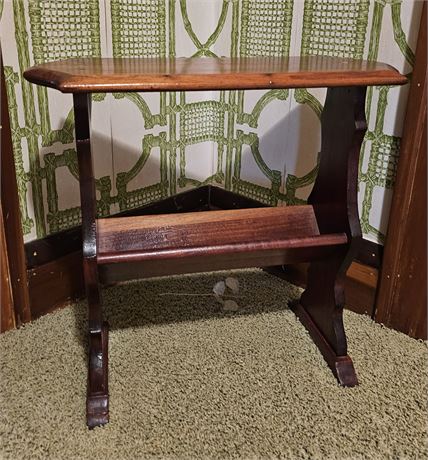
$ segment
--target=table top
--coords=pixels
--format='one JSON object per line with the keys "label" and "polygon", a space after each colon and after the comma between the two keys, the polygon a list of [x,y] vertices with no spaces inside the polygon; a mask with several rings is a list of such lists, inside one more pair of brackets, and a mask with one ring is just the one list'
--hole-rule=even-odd
{"label": "table top", "polygon": [[391,66],[380,62],[317,56],[278,58],[256,57],[238,58],[80,58],[51,62],[32,67],[24,72],[24,77],[32,83],[54,88],[65,93],[97,92],[164,91],[242,89],[302,88],[315,87],[393,85],[406,83],[407,79]]}

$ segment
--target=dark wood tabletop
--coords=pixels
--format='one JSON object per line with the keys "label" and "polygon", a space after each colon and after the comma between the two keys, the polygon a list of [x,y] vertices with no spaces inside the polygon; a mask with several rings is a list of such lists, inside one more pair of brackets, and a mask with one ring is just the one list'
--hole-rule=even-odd
{"label": "dark wood tabletop", "polygon": [[391,66],[379,62],[316,56],[301,57],[269,58],[262,57],[230,58],[88,58],[70,59],[42,64],[24,71],[24,77],[32,83],[54,88],[65,93],[94,92],[210,90],[219,89],[253,89],[385,85],[397,85],[406,83],[407,79]]}
{"label": "dark wood tabletop", "polygon": [[[88,304],[88,349],[87,423],[90,428],[106,424],[109,418],[108,363],[108,324],[104,321],[100,283],[109,284],[144,277],[248,267],[263,267],[310,261],[306,289],[298,300],[289,304],[309,333],[341,385],[351,387],[359,384],[352,360],[348,355],[346,337],[342,316],[345,299],[344,282],[347,270],[356,253],[361,237],[357,200],[359,154],[366,130],[365,106],[367,86],[403,84],[408,80],[396,70],[383,63],[337,58],[312,56],[279,58],[234,58],[124,59],[90,58],[72,59],[43,64],[27,70],[24,75],[30,82],[54,88],[65,93],[73,93],[74,113],[82,215],[83,255],[83,271]],[[321,118],[321,150],[317,176],[306,206],[272,207],[257,206],[253,209],[205,211],[153,216],[134,216],[97,219],[96,189],[91,148],[91,132],[90,125],[92,92],[272,89],[270,88],[328,87]],[[239,194],[231,200],[240,200]]]}

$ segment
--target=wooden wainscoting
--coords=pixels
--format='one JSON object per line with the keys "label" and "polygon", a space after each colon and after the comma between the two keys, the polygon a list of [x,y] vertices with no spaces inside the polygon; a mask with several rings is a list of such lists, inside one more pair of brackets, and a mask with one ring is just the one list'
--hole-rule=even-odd
{"label": "wooden wainscoting", "polygon": [[[346,284],[347,305],[351,310],[372,316],[377,321],[416,337],[426,338],[426,7],[425,3],[422,19],[413,78],[408,106],[389,228],[386,245],[384,267],[379,274],[382,248],[363,240],[362,251],[348,270]],[[83,296],[82,263],[80,229],[74,229],[58,235],[52,235],[45,239],[27,243],[24,250],[8,113],[5,96],[3,67],[1,67],[1,102],[2,124],[1,136],[2,158],[2,206],[5,219],[5,235],[10,275],[10,281],[16,325],[38,317]],[[306,266],[302,264],[287,266],[285,271],[280,268],[269,270],[295,284],[304,285],[306,277]],[[227,192],[217,192],[218,209],[223,209],[228,201]],[[198,209],[207,209],[204,196],[196,196]],[[186,208],[191,207],[193,198],[186,197]],[[157,205],[152,204],[152,213],[159,212]],[[171,209],[177,204],[175,199],[170,199]],[[378,295],[376,294],[378,277],[381,281]],[[232,203],[237,208],[243,203]],[[12,317],[8,324],[15,324]]]}
{"label": "wooden wainscoting", "polygon": [[[49,236],[43,239],[31,241],[25,245],[25,249],[28,268],[29,290],[31,302],[31,315],[33,319],[68,304],[74,300],[83,298],[84,294],[82,271],[81,234],[80,227]],[[358,313],[373,315],[378,274],[381,258],[381,246],[363,240],[358,258],[351,266],[347,273],[346,289],[347,307]],[[224,209],[260,206],[260,204],[244,197],[237,199],[235,195],[215,187],[206,186],[145,207],[146,208],[127,213],[135,215],[142,214],[151,215],[159,213]],[[305,286],[307,264],[296,264],[283,267],[273,267],[266,270],[299,286]],[[46,297],[46,291],[51,294]]]}
{"label": "wooden wainscoting", "polygon": [[[348,269],[345,284],[345,290],[346,308],[357,313],[373,316],[374,311],[379,270],[375,267],[363,264],[356,259]],[[291,283],[304,288],[306,285],[308,264],[300,263],[302,264],[289,265],[282,267],[271,267],[266,269],[267,272],[284,279]]]}
{"label": "wooden wainscoting", "polygon": [[14,307],[10,274],[4,225],[2,209],[0,205],[0,290],[0,332],[4,332],[11,329],[15,328],[16,326]]}
{"label": "wooden wainscoting", "polygon": [[402,140],[396,181],[390,217],[390,223],[385,246],[385,255],[380,280],[375,317],[377,321],[414,337],[427,339],[427,4],[424,3],[416,53],[416,61],[413,73]]}
{"label": "wooden wainscoting", "polygon": [[[0,160],[1,180],[1,205],[4,221],[4,254],[7,254],[7,258],[9,270],[9,277],[13,302],[15,319],[14,323],[18,326],[23,322],[27,322],[31,319],[29,294],[27,280],[27,275],[19,203],[18,196],[16,175],[12,144],[9,115],[7,105],[3,67],[0,57],[1,89],[0,93],[1,111],[1,156]],[[7,314],[2,311],[2,316]]]}

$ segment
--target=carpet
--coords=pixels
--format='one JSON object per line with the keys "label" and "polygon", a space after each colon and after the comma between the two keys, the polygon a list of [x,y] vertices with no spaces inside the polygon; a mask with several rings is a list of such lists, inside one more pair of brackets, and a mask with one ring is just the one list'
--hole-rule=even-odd
{"label": "carpet", "polygon": [[[287,307],[287,301],[300,295],[299,289],[260,270],[238,271],[153,279],[106,288],[103,292],[106,316],[110,323],[110,424],[90,431],[85,427],[86,355],[86,305],[82,301],[0,336],[0,458],[5,459],[130,459],[151,458],[174,459],[257,459],[272,458],[297,459],[427,459],[427,344],[374,323],[367,317],[345,311],[345,326],[348,332],[349,350],[361,382],[357,388],[343,388],[339,386],[306,331]],[[231,275],[239,281],[239,292],[213,295],[213,285]],[[224,302],[227,294],[238,306],[231,311]]]}

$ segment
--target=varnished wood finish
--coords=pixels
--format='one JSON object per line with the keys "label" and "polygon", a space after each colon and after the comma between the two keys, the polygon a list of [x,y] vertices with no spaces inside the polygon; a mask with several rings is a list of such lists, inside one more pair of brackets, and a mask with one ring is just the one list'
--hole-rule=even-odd
{"label": "varnished wood finish", "polygon": [[108,323],[104,322],[102,325],[101,333],[94,334],[90,333],[89,350],[88,383],[86,407],[87,415],[87,426],[91,429],[97,426],[105,425],[109,420],[109,407],[108,384]]}
{"label": "varnished wood finish", "polygon": [[288,88],[383,85],[404,84],[408,80],[391,66],[381,63],[341,58],[314,56],[300,57],[295,56],[280,58],[253,57],[243,58],[89,58],[71,59],[38,65],[25,71],[24,77],[33,83],[54,88],[66,93],[93,92],[209,90],[232,89],[261,89]]}
{"label": "varnished wood finish", "polygon": [[74,109],[77,153],[78,157],[82,220],[83,258],[83,269],[86,295],[88,303],[89,345],[89,360],[87,398],[87,425],[91,428],[108,422],[107,350],[108,338],[107,340],[108,330],[102,319],[101,298],[98,277],[96,235],[96,196],[90,140],[90,120],[91,96],[87,94],[74,94]]}
{"label": "varnished wood finish", "polygon": [[[81,226],[54,234],[45,238],[31,241],[25,244],[25,251],[29,273],[29,291],[32,308],[32,319],[68,305],[73,301],[84,297],[84,290],[82,266],[82,253]],[[192,212],[263,207],[267,205],[244,196],[211,185],[207,185],[187,191],[118,215],[135,216]],[[367,244],[368,240],[363,240],[356,260],[366,260],[370,265],[358,263],[355,260],[347,272],[345,287],[346,308],[358,313],[373,315],[377,280],[377,270],[369,266],[378,264],[378,249]],[[291,263],[284,266],[285,271],[279,266],[265,268],[268,272],[287,280],[302,287],[306,287],[307,263],[291,264],[292,255],[288,250],[286,255],[282,254]],[[131,278],[133,273],[126,274],[126,269],[109,268],[104,265],[99,267],[99,280],[107,284]],[[189,267],[200,271],[208,271],[214,268],[208,261],[203,268],[201,260],[195,264],[187,259]],[[134,265],[133,270],[143,277],[147,270],[143,262],[138,270]],[[184,265],[175,265],[173,272],[169,274],[186,272]],[[265,263],[266,253],[264,253],[262,262],[254,261],[254,266],[260,267]],[[166,264],[161,263],[158,274],[162,274]],[[313,259],[313,253],[308,253],[308,259]],[[151,263],[150,272],[154,272],[155,268]],[[45,292],[51,292],[50,296],[46,298]],[[220,264],[217,259],[214,263]],[[304,257],[300,251],[299,256]],[[270,259],[269,265],[274,261]]]}
{"label": "varnished wood finish", "polygon": [[62,256],[43,264],[28,270],[29,290],[29,294],[31,301],[31,319],[34,320],[41,316],[63,307],[78,299],[84,298],[85,294],[82,266],[83,268],[82,251],[80,251]]}
{"label": "varnished wood finish", "polygon": [[[25,244],[25,254],[28,271],[28,291],[31,307],[31,319],[33,320],[43,315],[64,307],[74,301],[84,297],[83,267],[82,252],[82,227],[75,228],[50,235],[42,239],[34,240]],[[142,207],[117,214],[114,218],[121,216],[135,216],[204,211],[209,210],[246,208],[253,207],[265,207],[265,205],[254,200],[214,186],[208,185],[180,193]],[[102,281],[108,284],[121,280],[107,277],[103,272]],[[117,277],[121,273],[125,276],[123,270],[110,270],[111,274]],[[204,271],[209,270],[211,266],[207,266]],[[46,291],[51,294],[46,297]]]}
{"label": "varnished wood finish", "polygon": [[[344,286],[345,308],[359,314],[364,314],[373,317],[374,313],[376,294],[379,275],[377,269],[354,260],[347,271]],[[303,288],[307,287],[308,263],[297,263],[265,268],[268,273],[286,280],[291,283]]]}
{"label": "varnished wood finish", "polygon": [[[113,218],[136,216],[194,212],[213,210],[241,209],[246,208],[267,207],[265,204],[233,192],[210,185],[205,185],[172,196],[134,209],[115,214]],[[28,269],[35,269],[77,252],[81,252],[82,244],[82,228],[79,226],[52,234],[40,239],[30,241],[25,244],[25,256]],[[80,290],[76,295],[70,293],[73,298],[80,294]]]}
{"label": "varnished wood finish", "polygon": [[30,241],[24,245],[27,267],[30,270],[47,264],[55,261],[58,259],[76,252],[81,252],[82,248],[82,228],[80,226],[50,234],[43,238]]}
{"label": "varnished wood finish", "polygon": [[154,276],[256,266],[267,266],[326,257],[336,246],[347,244],[347,236],[343,233],[320,235],[312,206],[297,206],[293,207],[259,208],[152,216],[102,219],[98,220],[98,252],[97,259],[101,281],[110,283],[127,279]]}
{"label": "varnished wood finish", "polygon": [[[393,68],[380,63],[321,57],[288,58],[152,59],[80,59],[49,63],[27,70],[24,75],[29,81],[73,93],[82,208],[84,275],[89,307],[89,355],[87,421],[89,427],[106,423],[108,418],[107,349],[107,327],[102,322],[99,275],[103,281],[113,279],[110,268],[119,269],[123,277],[174,272],[172,260],[178,261],[181,270],[196,271],[207,263],[212,270],[239,263],[246,266],[279,264],[311,260],[307,288],[295,310],[340,382],[350,387],[358,383],[351,359],[347,355],[346,339],[342,318],[344,299],[343,288],[346,271],[356,251],[361,236],[357,205],[357,180],[359,152],[366,127],[364,111],[366,85],[403,84],[407,80]],[[329,87],[322,117],[322,148],[319,172],[307,206],[277,210],[262,208],[249,210],[174,217],[169,216],[100,220],[97,228],[95,212],[96,201],[90,142],[89,116],[90,92],[294,88],[299,87]],[[136,271],[131,261],[144,265]]]}
{"label": "varnished wood finish", "polygon": [[91,153],[90,138],[90,108],[91,100],[90,95],[84,94],[74,95],[74,107],[76,138],[76,144],[79,168],[79,173],[80,193],[83,198],[81,203],[82,223],[83,257],[84,257],[83,266],[85,281],[85,287],[89,305],[89,327],[92,332],[99,333],[102,325],[101,302],[98,284],[96,256],[97,256],[96,237],[96,200],[95,183],[93,171],[93,162]]}
{"label": "varnished wood finish", "polygon": [[385,247],[384,263],[382,269],[375,316],[375,320],[414,337],[427,340],[427,4],[424,3],[416,52],[416,56],[409,96],[393,198]]}
{"label": "varnished wood finish", "polygon": [[371,266],[362,264],[354,261],[347,271],[345,282],[345,307],[354,312],[367,315],[373,318],[374,314],[376,296],[379,276],[379,270]]}
{"label": "varnished wood finish", "polygon": [[362,264],[378,269],[380,268],[382,264],[384,247],[382,244],[375,243],[369,240],[363,239],[358,249],[355,259]]}
{"label": "varnished wood finish", "polygon": [[[235,243],[218,243],[212,240],[205,245],[189,246],[181,245],[170,247],[157,247],[142,249],[136,249],[136,245],[132,245],[132,250],[122,252],[113,250],[106,253],[100,253],[98,257],[98,264],[105,264],[138,261],[151,261],[155,260],[172,261],[177,258],[181,259],[192,257],[226,256],[239,257],[244,253],[244,258],[248,255],[262,257],[265,262],[259,262],[261,266],[277,263],[269,259],[274,255],[279,256],[282,263],[289,263],[285,255],[287,251],[292,250],[299,260],[298,254],[301,250],[302,254],[307,253],[306,248],[312,248],[313,253],[318,248],[323,248],[346,244],[347,238],[343,232],[338,234],[319,235],[307,237],[291,238],[285,237],[272,240],[264,240],[252,242],[246,241]],[[152,242],[157,230],[149,233]],[[189,232],[197,230],[188,227]],[[121,246],[118,239],[114,242]],[[125,241],[128,234],[124,234]],[[185,234],[185,227],[182,234]],[[139,235],[144,236],[144,232]]]}
{"label": "varnished wood finish", "polygon": [[155,258],[167,259],[189,255],[205,256],[212,254],[251,252],[256,251],[339,244],[347,243],[346,235],[342,233],[320,236],[312,206],[295,206],[293,207],[261,208],[224,211],[211,211],[173,215],[99,219],[97,224],[98,242],[98,263],[108,263],[127,260],[151,260]]}
{"label": "varnished wood finish", "polygon": [[10,278],[10,274],[4,226],[3,216],[1,206],[0,208],[0,289],[1,287],[0,296],[0,332],[4,332],[11,329],[15,328],[16,324],[15,323],[14,306]]}
{"label": "varnished wood finish", "polygon": [[[347,345],[342,316],[345,301],[344,294],[344,284],[347,270],[357,251],[357,246],[361,239],[361,230],[358,216],[357,197],[357,182],[359,155],[363,138],[367,128],[365,118],[365,96],[366,88],[357,87],[329,88],[322,116],[322,142],[319,172],[308,201],[314,208],[321,234],[342,231],[346,232],[349,242],[347,246],[338,247],[336,253],[326,260],[314,261],[309,268],[307,287],[300,300],[298,311],[304,310],[311,319],[314,327],[308,325],[306,320],[302,320],[320,349],[329,365],[339,378],[336,367],[336,360],[332,361],[329,350],[319,345],[321,338],[327,342],[337,358],[347,356]],[[339,379],[343,385],[352,386],[357,384],[357,377],[347,358],[346,378]],[[304,318],[300,312],[299,317]]]}
{"label": "varnished wood finish", "polygon": [[3,66],[2,61],[0,66],[1,78],[1,169],[1,204],[3,211],[5,236],[7,249],[10,278],[13,300],[16,326],[31,320],[30,304],[24,247],[23,233],[22,228],[15,167],[9,113],[8,110]]}
{"label": "varnished wood finish", "polygon": [[151,260],[118,260],[114,263],[99,264],[99,276],[102,283],[110,284],[131,279],[178,274],[193,273],[221,270],[254,267],[265,267],[269,266],[321,259],[328,257],[332,254],[334,246],[324,244],[318,246],[296,247],[287,248],[254,250],[235,253],[229,250],[222,253],[194,254],[185,251],[182,257],[160,258],[157,253]]}
{"label": "varnished wood finish", "polygon": [[317,346],[337,379],[342,386],[352,387],[358,384],[358,382],[352,360],[348,355],[338,355],[327,340],[323,331],[319,329],[318,325],[308,313],[306,308],[305,308],[297,301],[290,302],[290,307],[306,328],[314,342]]}

